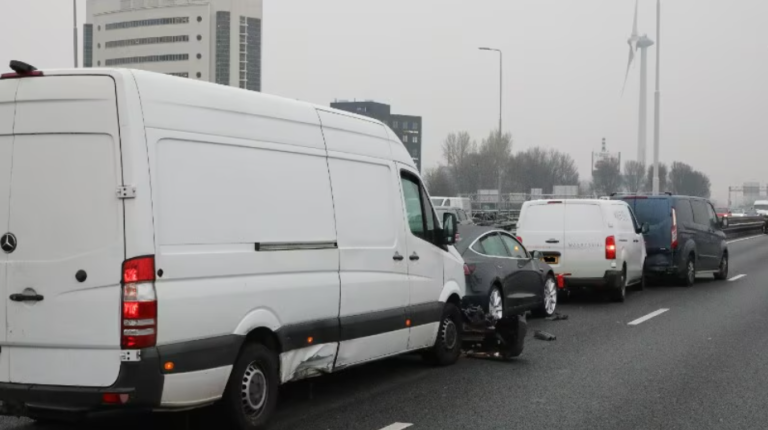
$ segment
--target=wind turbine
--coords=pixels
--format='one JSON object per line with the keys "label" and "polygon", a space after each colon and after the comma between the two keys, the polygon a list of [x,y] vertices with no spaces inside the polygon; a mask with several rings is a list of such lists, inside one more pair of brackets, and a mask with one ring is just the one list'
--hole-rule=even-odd
{"label": "wind turbine", "polygon": [[640,88],[638,128],[638,139],[637,160],[644,165],[646,164],[647,119],[647,49],[655,43],[646,35],[639,36],[638,31],[638,6],[639,0],[636,1],[632,33],[628,39],[629,49],[629,56],[624,83],[625,88],[631,66],[635,55],[635,51],[639,49],[641,54]]}

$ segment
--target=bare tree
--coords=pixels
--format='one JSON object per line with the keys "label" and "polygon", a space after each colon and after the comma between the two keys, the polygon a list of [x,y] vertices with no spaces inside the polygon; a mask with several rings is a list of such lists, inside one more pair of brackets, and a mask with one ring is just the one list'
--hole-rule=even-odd
{"label": "bare tree", "polygon": [[709,178],[703,173],[693,169],[691,166],[681,162],[673,162],[669,175],[670,188],[672,193],[677,194],[709,198],[711,193],[710,189],[711,185]]}
{"label": "bare tree", "polygon": [[480,178],[477,171],[479,167],[479,161],[477,155],[477,144],[473,141],[467,132],[449,133],[443,144],[443,156],[454,182],[456,190],[460,193],[471,193],[476,192]]}
{"label": "bare tree", "polygon": [[507,169],[508,183],[511,191],[528,193],[533,188],[541,188],[545,194],[552,193],[554,185],[579,185],[579,175],[574,160],[567,154],[552,149],[548,150],[536,147],[516,154],[510,162]]}
{"label": "bare tree", "polygon": [[452,196],[456,195],[456,190],[454,186],[454,182],[450,174],[449,169],[445,166],[438,166],[438,167],[428,170],[424,177],[425,186],[430,195],[437,196]]}
{"label": "bare tree", "polygon": [[619,160],[612,158],[598,161],[593,172],[593,188],[595,192],[602,196],[605,196],[620,191],[623,179],[621,174]]}
{"label": "bare tree", "polygon": [[[508,133],[500,136],[498,130],[489,133],[489,136],[482,141],[478,152],[482,166],[481,181],[484,188],[493,189],[497,189],[499,184],[500,178],[503,182],[504,173],[511,157],[512,139],[511,134]],[[506,192],[510,190],[502,190],[502,192]]]}
{"label": "bare tree", "polygon": [[638,161],[630,160],[625,163],[624,170],[624,184],[628,191],[632,193],[638,193],[644,191],[645,180],[646,172],[644,164]]}
{"label": "bare tree", "polygon": [[[659,163],[659,192],[664,192],[668,190],[668,181],[667,176],[668,170],[667,166],[663,163]],[[652,190],[653,176],[653,166],[652,164],[648,167],[648,171],[646,179],[645,188],[647,190]]]}

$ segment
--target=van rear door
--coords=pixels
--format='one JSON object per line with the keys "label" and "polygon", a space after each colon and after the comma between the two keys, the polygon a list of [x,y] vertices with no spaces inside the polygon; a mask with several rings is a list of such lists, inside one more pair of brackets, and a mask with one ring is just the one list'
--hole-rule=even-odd
{"label": "van rear door", "polygon": [[[6,284],[4,294],[7,325],[1,355],[9,360],[9,381],[19,383],[72,386],[109,386],[116,380],[120,369],[120,270],[124,258],[123,205],[116,195],[117,186],[123,183],[115,83],[110,76],[43,76],[17,79],[13,141],[0,140],[0,199],[0,213],[8,213],[7,230],[17,238],[17,247],[5,255]],[[8,159],[12,160],[9,182],[8,178]],[[0,89],[8,84],[0,80]]]}
{"label": "van rear door", "polygon": [[563,273],[565,269],[564,245],[565,241],[564,233],[565,209],[565,201],[549,201],[541,200],[527,202],[521,212],[521,217],[518,223],[518,234],[522,239],[523,246],[530,251],[540,251],[544,254],[545,260],[557,273]]}

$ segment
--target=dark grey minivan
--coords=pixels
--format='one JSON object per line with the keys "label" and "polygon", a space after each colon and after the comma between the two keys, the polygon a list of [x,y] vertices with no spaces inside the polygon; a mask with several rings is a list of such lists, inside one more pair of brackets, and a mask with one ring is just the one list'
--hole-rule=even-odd
{"label": "dark grey minivan", "polygon": [[726,279],[728,274],[728,251],[723,221],[718,217],[714,208],[708,200],[696,197],[671,195],[659,196],[627,196],[615,197],[628,202],[640,224],[649,223],[649,231],[644,236],[647,252],[647,258],[645,264],[645,274],[652,277],[673,277],[682,285],[691,286],[695,283],[695,274],[712,273],[716,279]]}

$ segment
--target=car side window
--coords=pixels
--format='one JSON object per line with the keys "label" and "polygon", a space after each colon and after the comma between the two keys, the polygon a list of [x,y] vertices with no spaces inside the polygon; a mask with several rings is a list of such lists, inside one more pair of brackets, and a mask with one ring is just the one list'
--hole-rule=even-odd
{"label": "car side window", "polygon": [[716,226],[718,223],[718,217],[716,212],[710,203],[706,203],[707,208],[709,213],[710,223],[712,226]]}
{"label": "car side window", "polygon": [[467,220],[467,216],[465,211],[463,210],[457,210],[459,222],[460,221],[465,221]]}
{"label": "car side window", "polygon": [[679,224],[688,225],[694,222],[694,218],[693,211],[690,200],[684,199],[680,199],[675,202],[675,207],[677,220]]}
{"label": "car side window", "polygon": [[499,235],[495,233],[487,235],[480,240],[482,246],[485,251],[485,255],[500,257],[510,257],[510,255],[507,251],[507,249]]}
{"label": "car side window", "polygon": [[500,234],[502,240],[507,248],[507,251],[511,254],[512,258],[527,259],[528,255],[526,251],[522,245],[514,238],[508,235],[504,234]]}
{"label": "car side window", "polygon": [[710,226],[710,218],[709,213],[707,208],[707,204],[702,201],[698,200],[692,200],[691,202],[693,210],[694,219],[694,223],[705,226]]}

